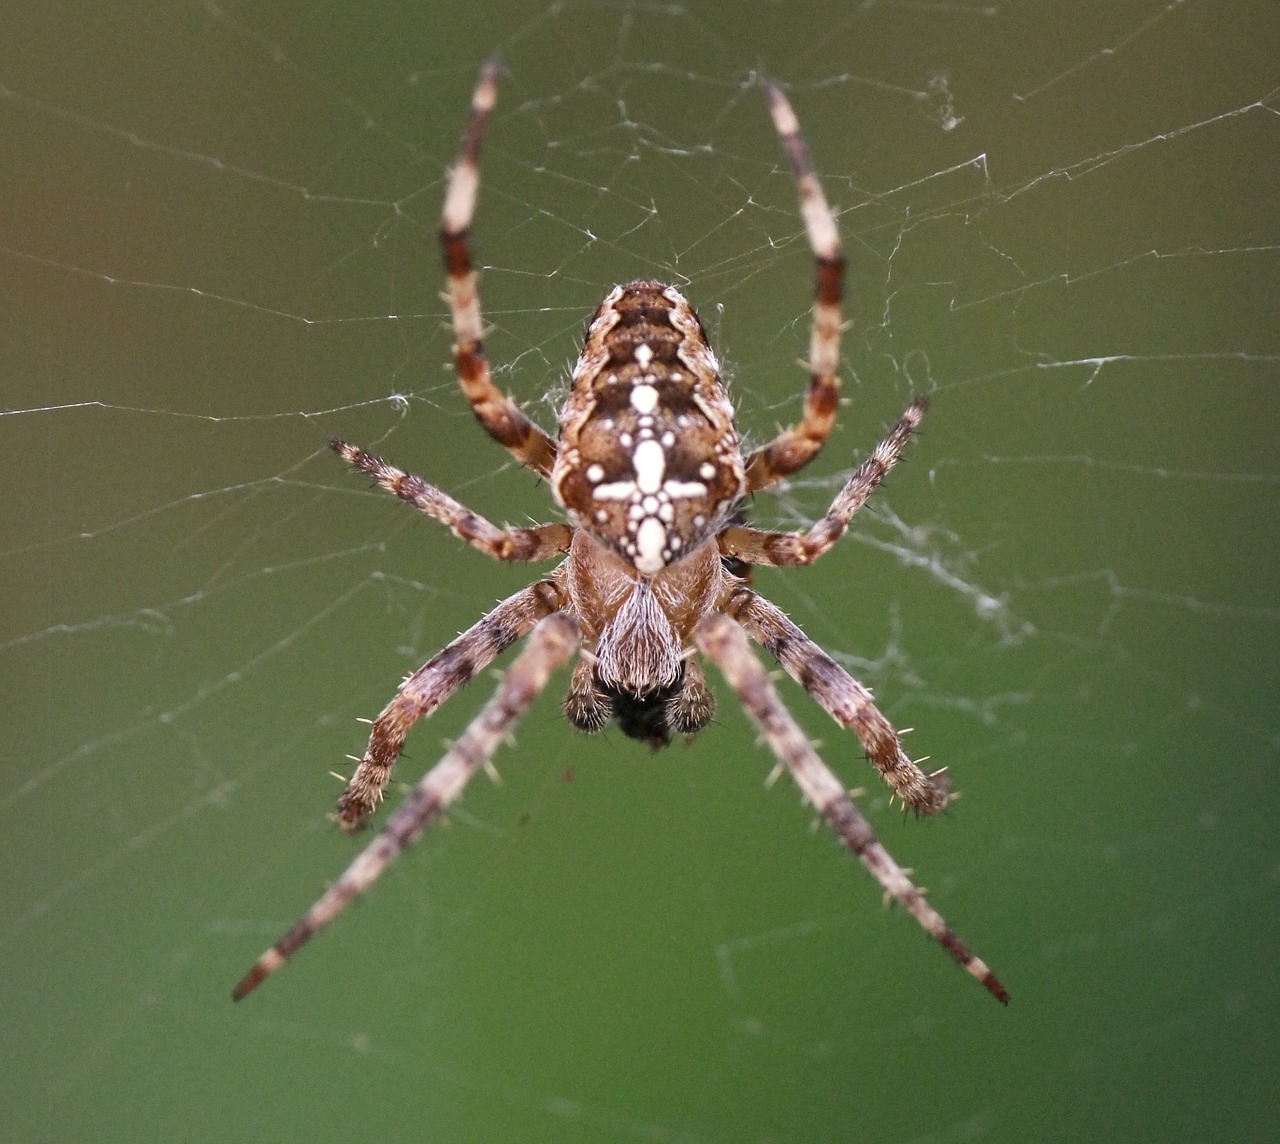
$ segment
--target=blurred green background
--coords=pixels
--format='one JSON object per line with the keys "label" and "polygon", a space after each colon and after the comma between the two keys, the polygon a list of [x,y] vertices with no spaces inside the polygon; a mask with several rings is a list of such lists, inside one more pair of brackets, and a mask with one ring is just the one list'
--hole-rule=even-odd
{"label": "blurred green background", "polygon": [[[268,2],[6,5],[0,59],[0,439],[8,475],[3,505],[3,882],[0,1121],[12,1141],[1245,1141],[1273,1139],[1277,1120],[1277,576],[1280,399],[1280,12],[1273,3],[735,4],[550,3],[322,5]],[[752,77],[762,70],[787,85],[840,220],[850,259],[845,410],[825,454],[798,480],[751,507],[757,523],[794,528],[814,517],[915,391],[933,399],[920,440],[842,546],[812,569],[759,573],[756,584],[870,685],[915,752],[948,766],[963,797],[943,819],[916,823],[889,807],[854,744],[789,683],[784,693],[897,855],[1014,994],[1004,1011],[917,932],[799,804],[729,700],[698,742],[654,755],[616,735],[577,737],[558,716],[558,682],[459,809],[261,992],[233,1007],[229,987],[356,852],[325,819],[365,728],[405,674],[532,573],[490,562],[345,472],[322,444],[331,433],[372,446],[499,521],[552,517],[549,493],[481,434],[452,381],[433,228],[477,67],[496,47],[510,70],[490,131],[476,238],[498,379],[549,426],[587,317],[613,282],[652,274],[686,290],[729,368],[742,426],[757,442],[798,413],[812,276],[787,172]],[[484,701],[486,676],[413,734],[399,777],[414,780]]]}

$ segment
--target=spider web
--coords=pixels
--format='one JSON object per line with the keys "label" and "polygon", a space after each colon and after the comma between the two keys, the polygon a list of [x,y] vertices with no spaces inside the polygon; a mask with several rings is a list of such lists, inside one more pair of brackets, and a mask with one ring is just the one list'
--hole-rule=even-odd
{"label": "spider web", "polygon": [[[1259,1139],[1274,1121],[1276,842],[1277,526],[1280,18],[1264,3],[800,4],[670,5],[565,1],[466,8],[184,4],[31,6],[10,13],[3,56],[3,442],[11,476],[3,511],[5,760],[3,780],[6,1125],[22,1140],[349,1138],[660,1140]],[[325,820],[341,769],[398,680],[530,574],[491,564],[342,471],[323,444],[332,433],[374,448],[497,520],[550,519],[549,492],[482,437],[453,382],[433,228],[477,65],[497,46],[510,70],[486,145],[475,239],[497,379],[550,427],[586,318],[613,282],[652,275],[685,289],[727,365],[743,429],[757,442],[798,415],[812,276],[791,182],[754,82],[762,70],[787,85],[840,221],[850,263],[843,375],[848,403],[823,457],[751,512],[755,523],[791,529],[812,520],[915,392],[932,398],[921,438],[840,547],[812,569],[759,573],[755,584],[868,683],[916,752],[949,767],[965,798],[940,822],[901,822],[845,738],[793,687],[784,696],[943,913],[1009,983],[1015,1003],[1002,1013],[900,917],[881,910],[867,880],[800,811],[729,700],[697,743],[653,756],[617,737],[574,736],[549,694],[458,811],[251,1003],[233,1009],[228,987],[354,853]],[[414,733],[401,778],[412,781],[475,712],[492,681],[481,679]]]}

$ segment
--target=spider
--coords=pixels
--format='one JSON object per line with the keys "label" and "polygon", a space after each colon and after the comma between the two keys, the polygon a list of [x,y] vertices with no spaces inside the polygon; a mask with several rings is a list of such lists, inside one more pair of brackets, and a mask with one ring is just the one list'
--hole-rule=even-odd
{"label": "spider", "polygon": [[789,102],[776,85],[763,84],[769,111],[797,181],[804,227],[817,266],[807,386],[802,418],[766,444],[743,455],[729,398],[700,319],[675,287],[643,279],[613,288],[591,318],[555,439],[538,427],[492,381],[482,343],[482,321],[469,237],[479,184],[478,156],[502,70],[494,58],[481,69],[460,154],[448,178],[440,229],[459,383],[481,426],[524,465],[545,479],[570,522],[499,528],[424,481],[341,439],[329,443],[342,459],[479,551],[503,561],[562,560],[551,572],[506,599],[406,679],[373,724],[368,746],[338,801],[335,819],[346,832],[358,829],[376,809],[411,725],[435,710],[518,639],[528,640],[479,714],[390,817],[381,831],[291,930],[262,955],[234,989],[241,1000],[356,897],[460,795],[469,779],[490,760],[558,668],[576,658],[563,707],[568,721],[583,732],[597,732],[613,721],[625,735],[657,747],[705,729],[715,708],[699,656],[715,664],[778,760],[843,844],[951,957],[1005,1004],[1006,988],[931,906],[888,852],[781,701],[748,641],[753,638],[843,727],[851,728],[903,807],[928,815],[945,808],[952,792],[942,772],[926,773],[904,753],[897,735],[865,689],[742,576],[753,565],[804,566],[827,552],[893,466],[922,418],[926,403],[918,396],[807,533],[766,532],[740,523],[743,499],[805,466],[822,447],[836,417],[843,264],[837,229]]}

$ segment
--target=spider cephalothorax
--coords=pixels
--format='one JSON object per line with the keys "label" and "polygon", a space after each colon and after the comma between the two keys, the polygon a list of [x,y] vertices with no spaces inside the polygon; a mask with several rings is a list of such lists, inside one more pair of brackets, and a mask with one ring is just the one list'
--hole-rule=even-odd
{"label": "spider cephalothorax", "polygon": [[805,465],[822,448],[837,406],[843,264],[837,231],[788,102],[776,86],[764,85],[770,111],[798,183],[805,229],[817,266],[808,387],[801,421],[744,457],[720,370],[695,311],[674,287],[646,279],[613,288],[591,319],[554,440],[494,386],[486,361],[468,233],[478,190],[478,151],[497,92],[498,63],[483,68],[459,159],[450,176],[440,230],[460,385],[483,428],[523,464],[546,478],[569,521],[522,528],[495,526],[427,483],[342,440],[330,444],[346,461],[489,556],[508,561],[561,560],[549,573],[504,601],[406,679],[373,725],[368,746],[339,800],[336,820],[347,831],[363,825],[380,801],[408,731],[522,636],[528,640],[485,707],[389,819],[384,828],[294,928],[256,962],[233,992],[239,1000],[328,922],[459,796],[469,778],[486,763],[557,669],[577,656],[565,701],[565,715],[580,730],[595,732],[614,722],[626,735],[657,747],[705,728],[714,709],[699,657],[712,661],[809,802],[882,885],[954,959],[1001,1001],[1009,999],[1002,984],[956,935],[877,840],[868,823],[783,705],[747,641],[754,638],[840,725],[851,729],[902,805],[926,815],[946,806],[951,791],[942,772],[926,773],[903,752],[898,736],[862,686],[740,575],[754,565],[805,565],[829,550],[897,459],[924,414],[925,402],[918,397],[842,488],[823,517],[805,533],[765,532],[748,527],[739,516],[742,499]]}

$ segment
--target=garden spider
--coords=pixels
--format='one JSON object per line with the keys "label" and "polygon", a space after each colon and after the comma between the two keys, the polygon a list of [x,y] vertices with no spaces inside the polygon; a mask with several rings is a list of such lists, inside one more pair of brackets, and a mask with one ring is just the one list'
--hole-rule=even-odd
{"label": "garden spider", "polygon": [[408,732],[519,638],[529,638],[485,707],[388,820],[381,832],[287,934],[261,956],[233,991],[239,1001],[356,897],[459,796],[559,668],[578,655],[563,708],[570,724],[595,733],[614,720],[625,734],[657,747],[705,729],[714,711],[698,654],[716,665],[779,761],[845,846],[948,953],[1003,1003],[1009,995],[994,974],[956,935],[877,840],[869,824],[783,705],[747,642],[754,638],[841,726],[851,728],[903,807],[929,815],[947,806],[951,789],[941,772],[926,773],[908,757],[868,691],[736,573],[752,565],[803,566],[827,552],[895,462],[924,414],[925,401],[918,397],[841,490],[824,516],[806,533],[764,532],[743,525],[736,514],[745,497],[798,470],[815,456],[829,434],[836,412],[843,267],[836,222],[820,188],[792,109],[778,87],[764,84],[769,110],[798,182],[802,218],[817,267],[807,388],[801,420],[743,457],[728,395],[699,318],[678,290],[655,281],[635,281],[613,288],[591,319],[554,440],[494,386],[487,363],[468,234],[478,191],[478,155],[501,69],[495,58],[481,69],[458,161],[450,173],[440,227],[459,382],[483,428],[519,461],[546,479],[570,522],[500,529],[425,482],[339,439],[330,445],[346,461],[483,553],[507,562],[564,558],[552,572],[505,600],[408,678],[373,724],[368,746],[338,802],[336,821],[349,832],[361,826],[380,801]]}

